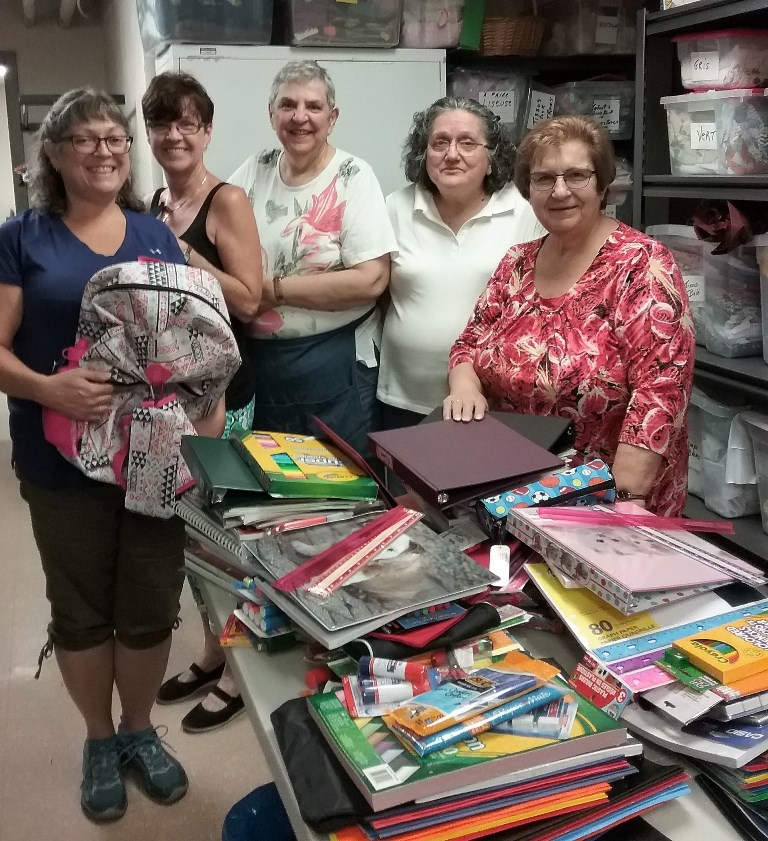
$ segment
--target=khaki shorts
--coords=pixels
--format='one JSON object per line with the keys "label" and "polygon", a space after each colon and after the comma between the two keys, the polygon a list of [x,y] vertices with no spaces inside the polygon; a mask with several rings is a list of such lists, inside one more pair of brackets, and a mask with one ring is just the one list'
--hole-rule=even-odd
{"label": "khaki shorts", "polygon": [[33,530],[46,579],[46,595],[51,604],[50,636],[54,645],[66,650],[82,650],[100,645],[114,635],[127,647],[137,649],[153,647],[169,637],[178,616],[183,577],[184,524],[178,517],[164,520],[127,511],[124,506],[124,493],[119,487],[98,483],[84,489],[52,490],[21,480],[21,495],[29,506]]}

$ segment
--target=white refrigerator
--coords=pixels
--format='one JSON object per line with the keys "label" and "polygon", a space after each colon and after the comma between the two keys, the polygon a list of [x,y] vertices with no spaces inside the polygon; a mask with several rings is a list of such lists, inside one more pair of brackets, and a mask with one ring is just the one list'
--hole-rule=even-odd
{"label": "white refrigerator", "polygon": [[268,118],[268,98],[273,78],[285,63],[292,60],[315,59],[328,71],[335,85],[339,118],[331,137],[332,144],[365,160],[373,167],[385,195],[405,185],[401,160],[403,144],[415,113],[446,94],[445,50],[399,49],[391,50],[238,46],[202,46],[183,44],[170,46],[156,61],[157,73],[171,70],[191,73],[204,85],[214,103],[213,138],[205,158],[207,167],[224,180],[250,155],[263,149],[275,148],[278,144]]}

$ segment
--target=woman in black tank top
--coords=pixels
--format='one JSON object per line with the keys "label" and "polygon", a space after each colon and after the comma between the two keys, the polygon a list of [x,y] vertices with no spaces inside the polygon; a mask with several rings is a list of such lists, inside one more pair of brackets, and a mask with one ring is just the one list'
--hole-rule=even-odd
{"label": "woman in black tank top", "polygon": [[[243,189],[224,183],[205,168],[203,156],[211,137],[214,106],[205,89],[190,74],[164,73],[154,78],[142,100],[143,114],[153,155],[164,171],[168,188],[156,190],[148,208],[176,234],[188,264],[205,270],[217,278],[221,286],[244,363],[225,393],[227,415],[226,436],[235,423],[250,430],[253,418],[254,386],[247,355],[243,350],[243,322],[249,322],[256,314],[261,297],[262,275],[261,248],[252,207]],[[167,680],[158,691],[157,703],[170,703],[186,699],[209,687],[212,691],[183,718],[181,727],[188,732],[203,732],[221,726],[243,711],[244,705],[232,676],[226,666],[218,639],[211,631],[202,598],[193,580],[189,578],[191,589],[200,608],[204,631],[204,649],[187,670]]]}

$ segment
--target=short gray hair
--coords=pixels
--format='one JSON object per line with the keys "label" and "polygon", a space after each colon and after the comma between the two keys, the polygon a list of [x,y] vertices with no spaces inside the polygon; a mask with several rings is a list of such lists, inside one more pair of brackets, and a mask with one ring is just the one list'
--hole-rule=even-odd
{"label": "short gray hair", "polygon": [[[72,89],[59,97],[44,118],[37,135],[38,145],[35,162],[33,166],[31,189],[32,205],[46,213],[63,215],[69,203],[63,180],[59,172],[55,170],[44,149],[45,141],[57,143],[70,133],[73,127],[92,119],[110,120],[118,124],[130,135],[130,127],[127,119],[117,103],[106,93],[91,87]],[[116,202],[120,207],[141,212],[145,209],[143,203],[134,192],[132,178],[130,174],[117,196]]]}
{"label": "short gray hair", "polygon": [[316,80],[321,82],[325,86],[327,99],[332,110],[336,105],[335,87],[328,72],[313,60],[290,61],[283,66],[274,78],[269,97],[269,106],[273,106],[277,98],[281,84],[304,83]]}
{"label": "short gray hair", "polygon": [[484,191],[489,195],[501,189],[512,180],[514,172],[515,148],[509,129],[503,124],[495,114],[475,100],[461,97],[445,97],[438,100],[423,111],[414,114],[412,125],[403,147],[403,162],[406,179],[433,193],[438,190],[427,173],[426,160],[430,132],[437,117],[444,113],[457,110],[465,111],[478,117],[483,125],[488,150],[491,173],[485,176],[483,184]]}

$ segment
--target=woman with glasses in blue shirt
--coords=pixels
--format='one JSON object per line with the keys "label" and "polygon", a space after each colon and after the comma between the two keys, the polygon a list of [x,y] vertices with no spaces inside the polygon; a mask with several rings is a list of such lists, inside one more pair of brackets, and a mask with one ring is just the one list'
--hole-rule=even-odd
{"label": "woman with glasses in blue shirt", "polygon": [[[167,753],[150,722],[150,713],[165,670],[183,582],[184,525],[176,518],[164,520],[127,511],[122,488],[90,480],[43,438],[43,406],[76,420],[96,423],[109,414],[113,390],[109,374],[76,368],[52,374],[65,349],[74,346],[82,296],[89,278],[106,267],[143,258],[180,263],[184,258],[174,235],[145,212],[131,185],[129,152],[132,142],[126,117],[108,95],[88,87],[61,95],[42,122],[32,184],[34,208],[0,225],[0,390],[8,395],[13,464],[26,502],[46,579],[46,593],[51,605],[50,640],[39,660],[53,649],[66,687],[87,725],[80,802],[84,813],[95,822],[119,819],[127,808],[123,772],[135,770],[146,793],[165,805],[180,799],[187,790],[187,777],[180,763]],[[112,712],[113,689],[120,697],[121,715],[117,734]]]}

